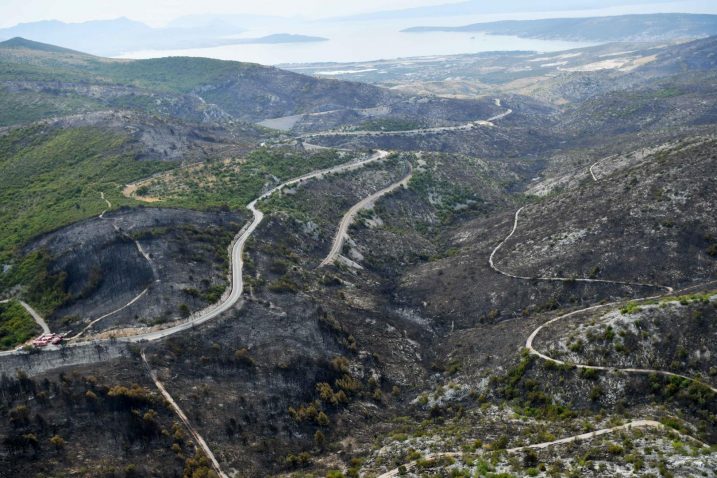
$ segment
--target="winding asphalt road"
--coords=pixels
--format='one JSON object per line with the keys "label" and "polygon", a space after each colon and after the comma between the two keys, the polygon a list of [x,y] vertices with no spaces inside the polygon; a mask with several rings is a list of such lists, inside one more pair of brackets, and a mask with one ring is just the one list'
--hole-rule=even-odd
{"label": "winding asphalt road", "polygon": [[[245,243],[258,226],[262,222],[264,215],[257,207],[257,203],[286,187],[330,174],[352,171],[372,163],[383,160],[388,157],[389,153],[383,150],[378,150],[367,158],[359,161],[351,162],[311,172],[284,182],[264,193],[246,206],[253,214],[253,221],[248,224],[236,235],[231,247],[230,259],[231,269],[231,285],[220,301],[193,315],[186,321],[163,329],[123,336],[82,341],[78,340],[68,343],[65,347],[76,347],[115,340],[121,342],[132,343],[156,341],[193,328],[215,318],[235,305],[240,299],[243,292],[243,260],[242,256]],[[146,294],[146,289],[124,306],[93,321],[90,325],[117,312],[130,305]],[[26,304],[21,302],[24,306],[45,330],[47,326],[39,315]],[[137,242],[138,251],[151,263],[150,258]],[[25,353],[12,350],[0,353],[0,356]],[[101,194],[102,199],[111,207],[111,203]],[[106,210],[101,213],[100,217],[104,218]]]}
{"label": "winding asphalt road", "polygon": [[[247,205],[254,217],[251,223],[243,228],[236,237],[231,249],[232,280],[231,293],[219,303],[207,309],[185,323],[159,331],[127,337],[117,339],[126,342],[141,342],[158,340],[188,329],[212,319],[230,308],[239,301],[243,290],[243,252],[246,241],[256,229],[263,219],[264,215],[257,207],[257,203],[285,187],[328,174],[353,170],[388,157],[388,152],[380,150],[363,161],[341,165],[313,172],[285,182],[271,189]],[[220,478],[228,478],[205,440],[193,426],[183,411],[159,380],[146,359],[144,348],[140,355],[155,385],[187,428],[195,441],[202,449]]]}
{"label": "winding asphalt road", "polygon": [[[379,150],[362,161],[348,163],[312,172],[285,182],[269,190],[247,205],[253,216],[253,220],[238,233],[231,247],[230,259],[232,272],[230,293],[219,302],[202,311],[183,323],[162,330],[116,338],[115,340],[125,342],[146,342],[159,340],[202,324],[216,317],[231,308],[240,300],[243,289],[243,254],[245,243],[261,222],[265,216],[257,207],[257,203],[286,187],[329,174],[350,171],[363,167],[371,163],[385,159],[390,154],[386,151]],[[192,425],[187,416],[168,392],[151,368],[142,349],[141,357],[155,385],[187,428],[194,440],[211,462],[212,466],[220,478],[229,478],[221,469],[218,461],[205,440]],[[146,289],[126,305],[93,321],[75,337],[78,337],[97,322],[127,307],[147,293]],[[44,321],[28,304],[20,302],[44,329],[50,332]],[[82,346],[89,342],[77,342],[67,345],[73,347]],[[8,350],[0,355],[11,355],[18,352]],[[138,248],[149,262],[148,257],[137,242]],[[101,198],[107,202],[108,208],[112,205],[101,193]],[[95,343],[113,339],[92,340]],[[104,218],[105,209],[99,217]]]}
{"label": "winding asphalt road", "polygon": [[231,247],[230,261],[231,265],[231,284],[229,294],[222,298],[220,302],[211,306],[195,315],[185,322],[160,330],[137,334],[125,337],[117,337],[116,340],[126,342],[142,342],[159,340],[202,324],[218,316],[231,308],[240,300],[243,290],[243,254],[245,243],[263,220],[264,215],[257,207],[257,203],[286,187],[329,174],[350,171],[360,168],[368,164],[385,159],[390,154],[386,151],[380,150],[362,161],[348,163],[308,173],[280,184],[260,196],[246,206],[253,214],[253,221],[243,228],[236,237]]}
{"label": "winding asphalt road", "polygon": [[324,260],[320,263],[319,268],[323,267],[332,263],[337,259],[341,252],[345,240],[347,236],[348,229],[353,222],[357,213],[363,209],[369,208],[381,197],[392,192],[401,187],[407,186],[413,174],[413,168],[410,162],[408,164],[409,171],[406,176],[397,182],[365,198],[351,207],[347,213],[341,219],[338,229],[334,238],[331,250]]}
{"label": "winding asphalt road", "polygon": [[513,109],[507,109],[506,111],[485,120],[478,120],[459,125],[427,128],[422,128],[407,130],[381,131],[362,130],[356,131],[328,131],[313,133],[308,133],[300,136],[297,138],[310,138],[339,136],[357,136],[361,137],[384,136],[409,136],[419,134],[437,133],[455,131],[467,131],[482,126],[494,126],[493,122],[503,119],[513,113]]}

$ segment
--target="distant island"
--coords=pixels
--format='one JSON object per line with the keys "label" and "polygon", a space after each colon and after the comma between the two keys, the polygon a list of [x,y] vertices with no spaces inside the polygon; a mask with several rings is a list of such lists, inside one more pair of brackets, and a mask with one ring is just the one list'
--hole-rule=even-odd
{"label": "distant island", "polygon": [[100,20],[81,23],[66,23],[54,20],[20,24],[10,28],[0,29],[0,41],[20,37],[102,56],[115,56],[134,51],[145,50],[174,50],[212,47],[239,44],[266,44],[299,43],[326,41],[326,38],[296,34],[278,33],[256,38],[238,38],[246,29],[231,23],[224,24],[200,25],[193,27],[174,27],[154,28],[139,22],[124,18],[112,20]]}
{"label": "distant island", "polygon": [[601,42],[624,41],[659,41],[679,39],[691,39],[717,35],[717,15],[671,13],[665,14],[626,15],[607,17],[570,18],[506,21],[479,23],[456,27],[438,26],[418,26],[405,29],[401,32],[413,33],[432,32],[477,32],[495,35],[508,35],[534,39]]}

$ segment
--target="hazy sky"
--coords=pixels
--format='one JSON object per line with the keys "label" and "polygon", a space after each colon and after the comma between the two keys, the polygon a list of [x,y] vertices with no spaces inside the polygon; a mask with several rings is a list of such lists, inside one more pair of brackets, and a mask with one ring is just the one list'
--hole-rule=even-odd
{"label": "hazy sky", "polygon": [[390,9],[447,3],[451,0],[260,0],[59,0],[0,0],[0,27],[13,26],[18,23],[50,19],[56,19],[68,22],[77,22],[95,19],[109,19],[124,16],[156,26],[160,26],[178,17],[185,15],[208,13],[240,13],[291,16],[299,15],[311,18],[317,18]]}
{"label": "hazy sky", "polygon": [[[70,22],[126,17],[155,26],[162,26],[181,16],[197,14],[257,14],[289,17],[300,16],[309,19],[314,19],[360,13],[451,3],[458,3],[463,0],[0,0],[0,28],[12,26],[18,23],[53,19]],[[624,0],[625,6],[635,3],[643,4],[637,12],[676,11],[699,13],[717,13],[717,0],[654,0],[654,5],[644,5],[651,0]],[[535,5],[551,6],[550,0],[535,0]],[[576,9],[580,4],[590,3],[595,4],[594,0],[575,0]],[[512,0],[503,0],[509,9]],[[621,13],[618,6],[614,14]],[[525,6],[525,0],[517,2]],[[491,3],[497,0],[484,0]],[[636,13],[629,10],[625,13]]]}

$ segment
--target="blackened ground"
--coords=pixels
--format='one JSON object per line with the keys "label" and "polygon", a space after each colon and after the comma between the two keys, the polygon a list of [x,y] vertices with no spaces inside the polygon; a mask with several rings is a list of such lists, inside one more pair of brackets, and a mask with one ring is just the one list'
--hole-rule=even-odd
{"label": "blackened ground", "polygon": [[[148,287],[148,292],[135,303],[97,323],[93,330],[151,324],[176,319],[216,301],[227,286],[228,256],[227,249],[233,237],[244,224],[245,216],[237,213],[225,212],[199,212],[154,208],[139,208],[118,210],[50,233],[27,247],[26,252],[45,249],[52,258],[49,268],[51,273],[64,276],[63,287],[67,295],[67,301],[49,317],[52,330],[77,332],[86,326],[90,321],[123,307]],[[149,259],[139,251],[138,243]]]}

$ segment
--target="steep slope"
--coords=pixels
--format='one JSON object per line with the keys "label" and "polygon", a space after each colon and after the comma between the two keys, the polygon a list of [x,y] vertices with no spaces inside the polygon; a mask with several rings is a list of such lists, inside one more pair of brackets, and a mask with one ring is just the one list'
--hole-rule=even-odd
{"label": "steep slope", "polygon": [[100,213],[108,207],[100,197],[101,192],[116,206],[137,205],[136,201],[123,197],[121,191],[125,184],[161,171],[172,169],[182,162],[188,163],[241,154],[252,146],[243,135],[222,129],[188,125],[167,119],[129,113],[102,112],[75,116],[10,130],[0,137],[0,164],[2,168],[2,215],[5,227],[0,235],[0,257],[6,258],[14,249],[36,235]]}
{"label": "steep slope", "polygon": [[1,162],[3,171],[2,180],[3,228],[2,241],[2,254],[4,258],[16,247],[35,235],[94,214],[99,214],[106,206],[99,193],[106,189],[112,200],[119,200],[115,184],[166,169],[171,164],[157,161],[138,161],[127,136],[94,127],[44,130],[37,127],[17,130],[0,139]]}
{"label": "steep slope", "polygon": [[[495,266],[517,276],[594,278],[636,283],[661,284],[677,287],[708,280],[717,273],[714,246],[717,229],[710,206],[713,201],[716,144],[712,138],[683,149],[679,144],[670,149],[662,150],[619,170],[607,173],[609,160],[595,167],[598,183],[588,177],[575,188],[549,196],[524,208],[519,216],[515,233],[495,256]],[[417,266],[406,273],[401,280],[398,297],[415,307],[420,307],[440,322],[455,321],[456,325],[514,317],[536,311],[553,309],[564,303],[653,292],[654,288],[572,282],[558,283],[513,280],[497,274],[486,263],[493,248],[510,232],[515,217],[512,212],[472,221],[451,234],[450,244],[457,249],[453,256]],[[473,288],[460,287],[466,281],[480,285],[483,294],[475,294]]]}
{"label": "steep slope", "polygon": [[[531,276],[556,275],[558,269],[583,278],[596,269],[598,277],[627,277],[636,282],[681,285],[706,279],[714,274],[717,266],[710,248],[717,230],[717,226],[711,213],[715,179],[712,173],[717,156],[717,141],[709,137],[693,144],[678,144],[614,171],[608,168],[613,158],[597,164],[593,170],[599,181],[589,180],[577,188],[536,204],[527,206],[520,220],[517,233],[501,252],[506,268]],[[659,262],[651,262],[652,257],[659,257]],[[648,256],[640,251],[651,251]]]}

